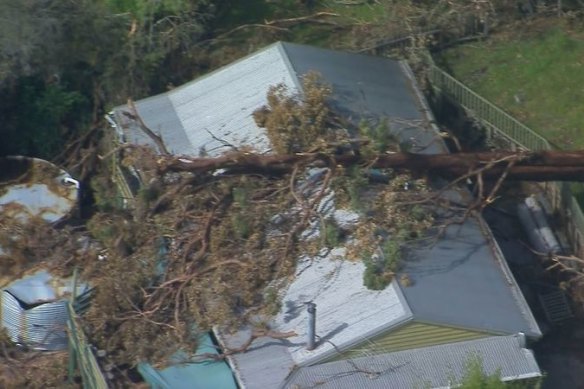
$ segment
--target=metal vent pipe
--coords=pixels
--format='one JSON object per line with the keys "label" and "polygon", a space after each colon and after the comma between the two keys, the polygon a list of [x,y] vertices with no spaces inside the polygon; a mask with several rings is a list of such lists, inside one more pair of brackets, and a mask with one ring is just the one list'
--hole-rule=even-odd
{"label": "metal vent pipe", "polygon": [[313,350],[316,346],[315,338],[316,338],[315,330],[316,322],[316,304],[312,303],[313,302],[309,302],[305,304],[307,305],[308,319],[307,342],[306,346],[307,350]]}

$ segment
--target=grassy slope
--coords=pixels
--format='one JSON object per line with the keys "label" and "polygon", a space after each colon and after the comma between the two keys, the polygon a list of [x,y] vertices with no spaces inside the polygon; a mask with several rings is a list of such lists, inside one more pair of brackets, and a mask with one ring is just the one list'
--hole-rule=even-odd
{"label": "grassy slope", "polygon": [[584,148],[584,28],[576,30],[567,27],[565,22],[555,20],[533,22],[526,25],[516,25],[484,42],[472,43],[454,48],[443,52],[441,60],[453,73],[456,77],[464,82],[477,92],[501,107],[547,138],[558,147],[568,149]]}

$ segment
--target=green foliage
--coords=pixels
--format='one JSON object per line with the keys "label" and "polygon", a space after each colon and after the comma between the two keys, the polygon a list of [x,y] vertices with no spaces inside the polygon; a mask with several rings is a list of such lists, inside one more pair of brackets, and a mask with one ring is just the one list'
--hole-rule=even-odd
{"label": "green foliage", "polygon": [[529,384],[519,381],[508,383],[502,381],[500,371],[490,374],[485,373],[482,361],[479,356],[473,355],[467,360],[463,377],[456,387],[463,389],[506,389],[513,388],[517,389],[529,387]]}
{"label": "green foliage", "polygon": [[358,166],[350,166],[345,170],[344,174],[339,175],[334,178],[333,185],[338,199],[342,202],[343,200],[348,201],[350,208],[355,211],[362,212],[366,212],[365,205],[361,195],[363,190],[367,185],[369,181],[364,172],[363,169]]}
{"label": "green foliage", "polygon": [[325,145],[333,134],[327,127],[326,122],[329,112],[327,100],[331,92],[330,87],[324,84],[316,73],[309,73],[303,77],[303,95],[293,95],[284,84],[272,86],[268,92],[268,105],[254,112],[254,118],[258,126],[265,128],[271,144],[275,152],[279,154],[287,154],[306,151],[316,148],[320,145]]}
{"label": "green foliage", "polygon": [[399,241],[391,238],[386,238],[382,245],[381,252],[373,255],[369,255],[364,258],[365,270],[363,276],[363,283],[368,289],[375,290],[383,290],[389,285],[395,274],[399,269],[401,261],[401,246]]}
{"label": "green foliage", "polygon": [[252,189],[248,183],[244,183],[244,186],[232,188],[233,202],[233,207],[235,211],[232,216],[232,225],[237,237],[240,239],[247,239],[251,232],[251,225],[250,218],[254,216],[250,213],[249,194]]}
{"label": "green foliage", "polygon": [[362,190],[364,189],[368,182],[368,180],[365,176],[362,170],[355,166],[353,166],[348,169],[348,177],[346,189],[350,199],[350,204],[351,208],[357,211],[364,211],[363,207],[363,203],[360,195]]}
{"label": "green foliage", "polygon": [[280,310],[282,306],[282,303],[278,295],[277,289],[273,287],[267,287],[264,296],[264,304],[266,308],[266,312],[271,315],[276,315]]}
{"label": "green foliage", "polygon": [[214,9],[210,1],[204,0],[90,0],[16,1],[0,0],[0,93],[3,103],[0,107],[1,135],[3,139],[0,154],[21,154],[50,158],[55,157],[66,142],[83,134],[90,122],[100,120],[106,105],[124,103],[128,97],[136,98],[165,90],[168,83],[180,83],[192,77],[192,67],[184,66],[184,61],[193,60],[184,53],[205,34],[207,21],[211,19]]}
{"label": "green foliage", "polygon": [[236,233],[237,238],[242,239],[247,239],[249,236],[251,231],[247,216],[240,212],[233,214],[232,219],[233,228]]}
{"label": "green foliage", "polygon": [[383,119],[377,125],[371,126],[367,121],[362,121],[359,126],[359,131],[361,135],[371,140],[371,144],[367,146],[363,149],[363,152],[373,154],[377,153],[378,154],[384,153],[391,149],[393,152],[397,149],[396,147],[399,143],[396,137],[391,132],[388,119]]}
{"label": "green foliage", "polygon": [[114,186],[108,178],[101,175],[93,177],[90,181],[90,187],[92,191],[93,199],[96,208],[100,211],[107,212],[115,210],[119,208],[118,195],[114,187]]}
{"label": "green foliage", "polygon": [[340,228],[336,224],[333,219],[328,221],[324,221],[321,227],[321,233],[323,237],[324,246],[328,248],[333,248],[339,246],[342,236]]}
{"label": "green foliage", "polygon": [[161,188],[156,185],[148,185],[140,188],[138,192],[138,198],[146,204],[149,204],[154,201],[162,194],[160,189]]}
{"label": "green foliage", "polygon": [[85,124],[88,101],[82,94],[58,84],[44,84],[39,78],[33,77],[20,78],[16,85],[7,93],[11,97],[0,109],[0,113],[5,119],[1,130],[4,141],[0,147],[0,154],[23,154],[49,158],[62,150],[66,139],[71,134],[70,127],[75,126],[81,127]]}
{"label": "green foliage", "polygon": [[484,372],[482,361],[476,356],[467,361],[465,372],[463,377],[460,383],[460,387],[464,389],[503,389],[507,386],[501,381],[500,372],[498,372],[488,375]]}
{"label": "green foliage", "polygon": [[130,12],[135,18],[144,19],[150,17],[151,14],[179,13],[197,2],[177,0],[159,0],[155,1],[151,0],[104,0],[107,8],[118,13]]}
{"label": "green foliage", "polygon": [[[355,259],[361,258],[364,262],[366,267],[363,277],[364,286],[374,290],[384,289],[391,281],[399,271],[401,267],[403,250],[414,240],[422,237],[432,225],[434,221],[432,214],[429,210],[421,205],[414,205],[408,204],[417,199],[428,196],[428,188],[423,180],[414,180],[410,175],[398,175],[393,178],[388,185],[376,189],[369,188],[368,200],[361,203],[368,203],[371,208],[366,214],[368,219],[366,223],[360,224],[354,234],[356,243],[348,248],[347,257]],[[400,279],[404,286],[411,285],[413,281],[406,275],[402,274]]]}

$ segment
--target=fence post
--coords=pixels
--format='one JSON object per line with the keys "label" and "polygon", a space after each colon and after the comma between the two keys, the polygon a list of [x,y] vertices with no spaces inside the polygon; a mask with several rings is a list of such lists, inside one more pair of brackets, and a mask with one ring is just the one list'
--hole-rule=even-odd
{"label": "fence post", "polygon": [[77,268],[74,269],[72,284],[72,292],[68,304],[68,319],[69,323],[68,328],[68,346],[69,352],[68,375],[68,379],[69,383],[73,383],[76,366],[76,351],[72,339],[72,335],[73,327],[71,324],[72,319],[70,306],[74,303],[77,287],[77,279],[78,275]]}

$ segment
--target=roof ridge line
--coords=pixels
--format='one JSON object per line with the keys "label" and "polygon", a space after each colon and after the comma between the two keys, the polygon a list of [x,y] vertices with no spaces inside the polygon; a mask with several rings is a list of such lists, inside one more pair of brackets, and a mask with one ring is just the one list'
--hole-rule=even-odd
{"label": "roof ridge line", "polygon": [[286,49],[287,42],[279,41],[273,45],[277,46],[282,58],[285,65],[288,70],[291,77],[296,87],[300,93],[304,93],[302,83],[299,78],[297,72],[292,63],[289,57],[288,51]]}

